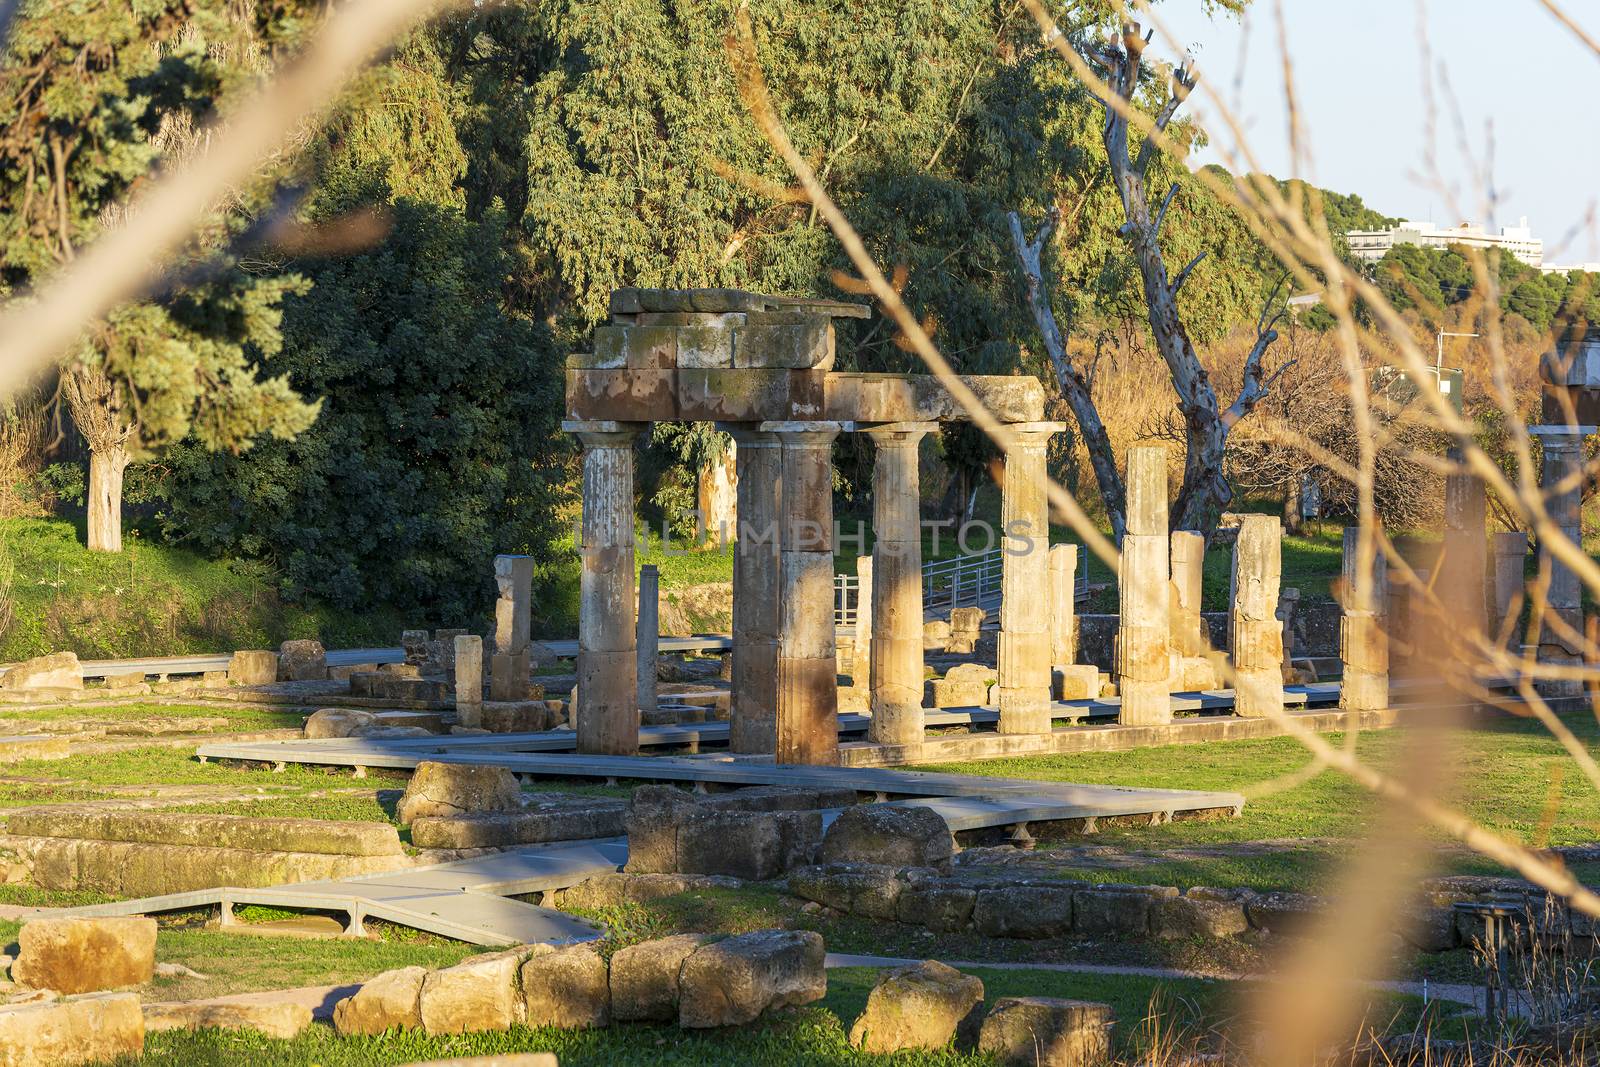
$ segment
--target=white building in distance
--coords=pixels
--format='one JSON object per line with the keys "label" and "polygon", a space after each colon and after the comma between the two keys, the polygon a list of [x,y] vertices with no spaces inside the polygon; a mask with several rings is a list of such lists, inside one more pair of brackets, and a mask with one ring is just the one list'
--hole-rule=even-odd
{"label": "white building in distance", "polygon": [[1348,231],[1346,235],[1352,252],[1360,258],[1371,261],[1379,260],[1395,245],[1408,244],[1439,248],[1457,245],[1486,249],[1498,247],[1531,266],[1541,267],[1543,259],[1543,241],[1532,234],[1525,215],[1515,227],[1501,227],[1498,234],[1489,233],[1479,224],[1465,222],[1456,227],[1440,228],[1427,221],[1405,220],[1388,229]]}

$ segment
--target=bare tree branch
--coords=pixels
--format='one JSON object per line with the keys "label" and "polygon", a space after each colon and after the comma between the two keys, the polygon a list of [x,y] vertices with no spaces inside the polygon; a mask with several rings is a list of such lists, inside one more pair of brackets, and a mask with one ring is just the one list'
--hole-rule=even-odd
{"label": "bare tree branch", "polygon": [[1112,526],[1113,537],[1120,545],[1125,528],[1125,489],[1117,467],[1115,453],[1107,431],[1094,403],[1089,379],[1073,365],[1055,317],[1042,263],[1044,249],[1059,219],[1059,209],[1052,205],[1030,241],[1025,236],[1019,213],[1014,211],[1008,213],[1011,236],[1024,281],[1031,310],[1063,395],[1072,409],[1091,461]]}
{"label": "bare tree branch", "polygon": [[1182,286],[1192,271],[1209,253],[1203,250],[1191,259],[1180,271],[1168,289],[1175,298]]}

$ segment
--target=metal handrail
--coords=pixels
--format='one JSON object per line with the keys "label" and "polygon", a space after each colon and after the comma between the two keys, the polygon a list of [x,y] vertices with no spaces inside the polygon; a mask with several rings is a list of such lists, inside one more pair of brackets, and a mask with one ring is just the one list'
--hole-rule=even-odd
{"label": "metal handrail", "polygon": [[[922,567],[924,609],[999,605],[1003,565],[1003,549],[926,562]],[[839,573],[834,576],[836,627],[853,629],[857,622],[860,593],[860,583],[858,575]],[[1089,592],[1087,568],[1081,568],[1075,582],[1076,597],[1086,597]]]}

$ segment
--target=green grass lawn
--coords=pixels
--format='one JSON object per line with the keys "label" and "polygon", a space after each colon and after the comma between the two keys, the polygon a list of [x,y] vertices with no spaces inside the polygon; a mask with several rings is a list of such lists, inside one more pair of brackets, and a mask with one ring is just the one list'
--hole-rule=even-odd
{"label": "green grass lawn", "polygon": [[[1163,827],[1103,830],[1089,842],[1138,849],[1168,849],[1285,840],[1293,851],[1265,857],[1254,855],[1187,858],[1143,868],[1092,872],[1097,879],[1315,890],[1326,865],[1362,834],[1375,808],[1368,792],[1338,772],[1327,770],[1304,782],[1277,789],[1272,783],[1307,767],[1309,754],[1293,739],[1277,738],[1143,749],[1130,752],[1045,756],[934,765],[919,769],[1016,778],[1153,787],[1240,791],[1249,798],[1241,818],[1210,821],[1178,821]],[[1543,728],[1530,720],[1491,717],[1454,736],[1452,802],[1485,826],[1530,845],[1591,845],[1600,834],[1600,796]],[[1358,742],[1361,758],[1403,779],[1401,729],[1363,733]],[[1600,736],[1593,716],[1573,715],[1567,721],[1592,751]],[[1498,870],[1489,862],[1462,856],[1447,863],[1451,870],[1482,872]],[[1331,744],[1343,744],[1342,735],[1329,735]]]}
{"label": "green grass lawn", "polygon": [[263,563],[207,559],[190,551],[145,541],[129,530],[122,553],[89,553],[74,523],[48,519],[0,520],[0,549],[14,565],[12,596],[15,621],[0,635],[0,663],[70,648],[84,659],[220,652],[240,648],[274,647],[287,638],[320,637],[329,648],[393,644],[406,620],[384,610],[349,612],[312,604],[286,604],[277,596],[275,575]]}
{"label": "green grass lawn", "polygon": [[260,707],[242,707],[230,704],[202,705],[134,703],[130,704],[86,707],[70,704],[22,709],[0,708],[0,722],[11,720],[46,722],[52,721],[169,719],[198,718],[226,718],[228,725],[217,729],[227,731],[250,731],[302,727],[306,716],[300,711],[284,708]]}

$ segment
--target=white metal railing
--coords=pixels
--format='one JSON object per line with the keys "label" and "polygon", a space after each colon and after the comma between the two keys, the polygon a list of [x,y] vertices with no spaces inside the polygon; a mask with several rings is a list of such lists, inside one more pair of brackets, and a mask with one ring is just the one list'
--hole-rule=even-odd
{"label": "white metal railing", "polygon": [[[922,565],[924,610],[977,606],[997,606],[1000,598],[1003,550],[995,549],[987,552],[928,562]],[[834,576],[836,627],[852,629],[856,626],[860,593],[860,581],[858,575],[839,573]],[[1086,598],[1089,593],[1089,580],[1086,567],[1080,566],[1075,582],[1076,599]]]}

